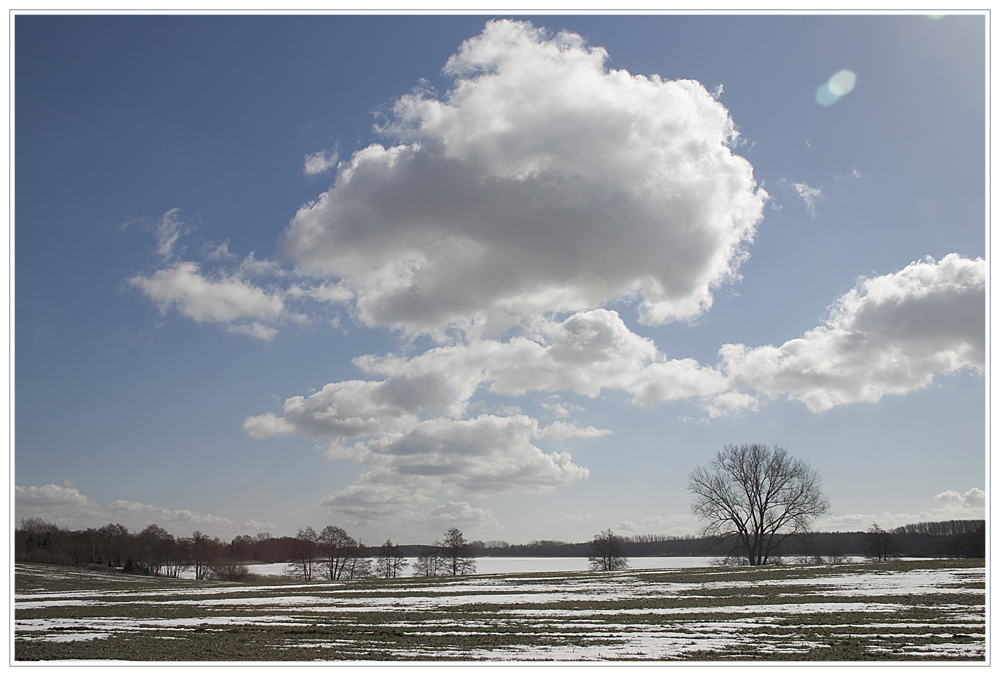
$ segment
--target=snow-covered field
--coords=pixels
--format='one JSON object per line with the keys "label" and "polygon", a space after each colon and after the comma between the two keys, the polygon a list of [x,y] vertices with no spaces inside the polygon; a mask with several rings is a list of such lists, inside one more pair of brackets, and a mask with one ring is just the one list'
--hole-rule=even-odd
{"label": "snow-covered field", "polygon": [[563,572],[482,574],[471,577],[337,583],[255,584],[245,585],[119,576],[62,568],[17,564],[15,575],[15,659],[236,660],[542,660],[817,659],[825,661],[896,659],[984,660],[988,655],[985,634],[985,570],[981,562],[910,561],[889,564],[791,565],[763,569],[705,568],[641,569],[609,574]]}

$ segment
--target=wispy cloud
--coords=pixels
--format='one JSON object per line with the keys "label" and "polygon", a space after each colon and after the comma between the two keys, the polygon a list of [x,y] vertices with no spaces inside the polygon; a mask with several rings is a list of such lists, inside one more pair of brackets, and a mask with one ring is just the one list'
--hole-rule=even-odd
{"label": "wispy cloud", "polygon": [[792,185],[799,197],[803,199],[807,211],[811,217],[816,218],[816,210],[819,203],[825,200],[821,188],[814,188],[803,182],[793,182],[783,178],[779,180],[780,184]]}
{"label": "wispy cloud", "polygon": [[189,231],[188,227],[180,218],[180,209],[174,208],[167,212],[162,218],[156,227],[157,245],[157,253],[165,259],[171,259],[174,255],[178,239]]}

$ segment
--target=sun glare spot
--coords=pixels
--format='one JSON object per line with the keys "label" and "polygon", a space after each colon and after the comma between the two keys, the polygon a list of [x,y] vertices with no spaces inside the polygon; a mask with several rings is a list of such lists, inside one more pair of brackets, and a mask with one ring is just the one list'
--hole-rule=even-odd
{"label": "sun glare spot", "polygon": [[836,73],[825,83],[817,89],[816,96],[817,103],[824,106],[829,106],[836,102],[843,96],[853,90],[856,82],[856,75],[851,70],[843,69]]}

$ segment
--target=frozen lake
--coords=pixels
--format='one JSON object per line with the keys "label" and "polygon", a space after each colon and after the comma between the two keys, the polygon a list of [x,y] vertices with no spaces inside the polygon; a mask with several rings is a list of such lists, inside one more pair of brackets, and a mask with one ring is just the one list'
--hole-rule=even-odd
{"label": "frozen lake", "polygon": [[[476,562],[478,574],[497,574],[547,572],[569,572],[588,571],[590,560],[586,557],[477,557]],[[629,559],[629,568],[636,569],[686,568],[711,566],[715,559],[711,557],[636,557]]]}
{"label": "frozen lake", "polygon": [[[477,574],[499,574],[549,572],[574,572],[587,571],[589,567],[588,557],[476,557]],[[702,567],[711,566],[716,559],[710,557],[637,557],[629,559],[630,569],[653,569]],[[247,566],[253,573],[278,576],[284,575],[288,566],[286,562],[272,564],[252,564]],[[180,577],[188,579],[194,579],[194,570],[185,570]],[[404,576],[409,576],[413,571],[409,566],[404,572]],[[408,563],[412,564],[414,559],[408,559]]]}
{"label": "frozen lake", "polygon": [[[476,557],[476,574],[504,574],[560,572],[583,572],[589,570],[589,561],[587,557]],[[715,557],[631,557],[629,561],[629,568],[633,570],[667,569],[711,567],[719,560]],[[274,576],[285,576],[289,563],[274,563],[272,564],[253,564],[247,565],[251,572],[263,575]],[[189,569],[182,572],[180,577],[186,579],[194,579],[194,571]],[[406,560],[411,566],[404,570],[404,577],[411,577],[413,557]],[[860,561],[863,557],[845,557],[844,562]]]}

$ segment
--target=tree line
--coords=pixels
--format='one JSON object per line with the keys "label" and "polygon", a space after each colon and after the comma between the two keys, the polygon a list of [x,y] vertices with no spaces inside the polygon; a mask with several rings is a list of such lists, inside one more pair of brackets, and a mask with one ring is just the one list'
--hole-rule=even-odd
{"label": "tree line", "polygon": [[[241,580],[251,578],[247,563],[286,563],[290,574],[305,580],[345,580],[365,577],[396,578],[408,573],[417,577],[474,574],[477,556],[503,556],[588,557],[610,562],[608,570],[619,569],[615,560],[647,556],[708,556],[722,559],[732,555],[732,543],[712,537],[696,536],[620,536],[606,530],[589,542],[575,543],[545,540],[519,544],[496,541],[467,541],[459,529],[450,529],[442,539],[430,545],[401,545],[387,539],[381,546],[368,547],[335,526],[301,529],[295,537],[273,537],[268,533],[237,536],[227,543],[195,530],[191,537],[176,537],[154,524],[134,533],[118,523],[79,531],[66,530],[37,518],[29,518],[15,532],[15,560],[23,562],[37,562],[82,567],[112,568],[129,573],[178,577],[183,571],[191,571],[197,579]],[[836,561],[847,556],[864,556],[877,560],[899,557],[985,558],[985,520],[958,520],[910,524],[886,531],[874,525],[867,532],[804,532],[786,540],[771,554],[774,560]]]}
{"label": "tree line", "polygon": [[765,565],[790,556],[820,562],[858,554],[880,562],[896,556],[985,557],[985,520],[909,524],[888,533],[875,524],[865,533],[814,533],[809,529],[814,520],[828,511],[830,502],[821,489],[819,475],[805,463],[790,456],[785,449],[755,443],[725,446],[708,465],[695,467],[687,479],[693,497],[692,511],[707,524],[699,538],[622,537],[607,529],[587,543],[573,544],[555,541],[534,541],[523,546],[503,542],[468,542],[458,528],[451,528],[430,546],[401,546],[389,540],[374,550],[349,535],[344,529],[330,524],[317,532],[311,526],[298,531],[296,537],[273,538],[267,533],[237,536],[228,544],[197,531],[189,538],[176,538],[154,523],[135,535],[119,523],[84,531],[66,531],[36,518],[24,520],[15,533],[15,559],[80,566],[102,566],[138,574],[176,576],[192,568],[197,579],[244,580],[249,574],[246,561],[288,562],[288,572],[301,580],[346,580],[376,576],[386,578],[398,577],[409,564],[406,557],[415,555],[414,576],[464,575],[476,572],[475,556],[588,556],[593,570],[617,571],[627,567],[628,556],[715,556],[740,564]]}
{"label": "tree line", "polygon": [[[331,525],[317,531],[311,527],[300,529],[295,537],[273,537],[266,531],[255,536],[240,535],[227,542],[195,530],[191,537],[176,537],[155,523],[137,532],[131,532],[123,525],[115,523],[73,532],[36,517],[24,519],[14,534],[15,561],[42,563],[99,569],[111,569],[131,574],[177,577],[188,570],[198,579],[237,581],[253,579],[247,563],[287,563],[286,574],[302,580],[348,580],[372,577],[387,578],[401,577],[408,565],[406,549],[388,538],[380,547],[369,547],[348,534],[343,528]],[[450,528],[443,539],[419,548],[413,570],[416,576],[468,575],[475,572],[475,552],[458,528]]]}

